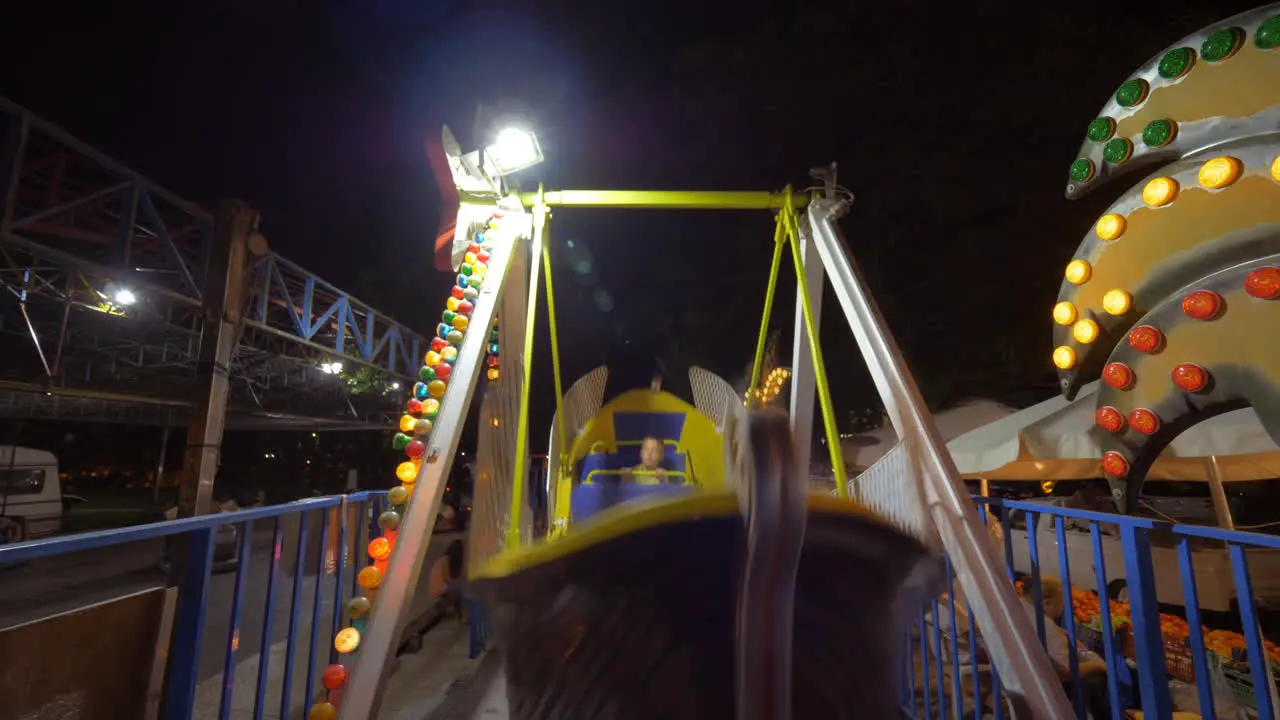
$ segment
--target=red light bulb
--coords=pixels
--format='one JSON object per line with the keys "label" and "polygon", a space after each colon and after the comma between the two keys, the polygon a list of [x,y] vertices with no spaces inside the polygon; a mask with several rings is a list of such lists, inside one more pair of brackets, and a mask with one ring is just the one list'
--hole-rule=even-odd
{"label": "red light bulb", "polygon": [[452,297],[461,300],[464,296],[464,289],[461,287],[455,285],[452,289],[451,292]]}
{"label": "red light bulb", "polygon": [[482,248],[479,244],[473,242],[468,245],[467,252],[474,253],[480,252]]}
{"label": "red light bulb", "polygon": [[1208,382],[1208,372],[1200,366],[1193,363],[1183,363],[1174,367],[1171,373],[1172,380],[1176,386],[1187,392],[1198,392],[1205,388]]}
{"label": "red light bulb", "polygon": [[1139,408],[1132,411],[1129,416],[1128,420],[1130,427],[1141,434],[1150,436],[1156,433],[1160,427],[1160,421],[1157,415],[1151,410],[1144,408]]}
{"label": "red light bulb", "polygon": [[335,690],[342,686],[346,681],[348,677],[348,672],[344,666],[340,664],[334,664],[327,667],[322,674],[322,683],[325,688],[331,690]]}
{"label": "red light bulb", "polygon": [[1142,325],[1131,330],[1128,337],[1128,341],[1131,347],[1141,352],[1148,353],[1153,353],[1159,348],[1163,340],[1161,332],[1157,329],[1148,325]]}
{"label": "red light bulb", "polygon": [[1271,300],[1280,298],[1280,268],[1273,266],[1269,266],[1253,270],[1247,275],[1244,281],[1245,292],[1252,297],[1265,300]]}
{"label": "red light bulb", "polygon": [[465,300],[459,303],[457,312],[461,315],[466,316],[470,316],[475,306],[470,302]]}
{"label": "red light bulb", "polygon": [[1199,320],[1209,320],[1215,317],[1221,309],[1222,299],[1217,293],[1207,290],[1197,290],[1187,295],[1182,302],[1182,310],[1186,316]]}
{"label": "red light bulb", "polygon": [[1109,406],[1098,408],[1095,414],[1095,421],[1098,426],[1106,431],[1114,433],[1122,430],[1124,426],[1124,416],[1117,408]]}
{"label": "red light bulb", "polygon": [[1108,451],[1103,454],[1101,461],[1102,468],[1107,475],[1120,478],[1127,476],[1129,469],[1129,463],[1125,457],[1120,453],[1116,451]]}
{"label": "red light bulb", "polygon": [[422,404],[420,400],[414,399],[410,399],[406,405],[406,412],[411,415],[420,415],[422,412]]}
{"label": "red light bulb", "polygon": [[1133,385],[1134,379],[1134,372],[1126,365],[1119,362],[1107,363],[1102,372],[1102,378],[1111,387],[1122,390],[1128,389]]}
{"label": "red light bulb", "polygon": [[452,368],[447,363],[442,363],[435,368],[436,375],[439,380],[448,381],[450,377]]}
{"label": "red light bulb", "polygon": [[432,339],[430,343],[430,350],[438,353],[449,345],[446,340],[437,336]]}
{"label": "red light bulb", "polygon": [[420,440],[413,440],[405,446],[405,453],[408,457],[415,458],[422,457],[425,453],[425,446]]}

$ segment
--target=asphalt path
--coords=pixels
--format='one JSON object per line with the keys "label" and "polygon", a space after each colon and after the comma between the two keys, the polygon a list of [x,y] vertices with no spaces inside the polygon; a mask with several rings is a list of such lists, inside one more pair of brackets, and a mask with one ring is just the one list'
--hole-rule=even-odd
{"label": "asphalt path", "polygon": [[[275,531],[270,520],[255,522],[247,564],[213,576],[207,604],[199,676],[202,681],[223,671],[229,645],[235,645],[237,661],[253,656],[262,648],[272,564],[277,565],[268,645],[288,638],[297,553],[298,516],[281,518],[282,532],[279,547],[275,545]],[[167,576],[158,564],[164,553],[163,541],[146,541],[48,558],[14,567],[0,568],[0,629],[40,620],[164,585]],[[314,642],[318,653],[328,653],[337,583],[334,562],[324,563],[318,517],[312,517],[303,561],[302,590],[294,652],[306,652],[308,640]],[[429,604],[426,597],[427,569],[445,550],[450,541],[463,538],[463,532],[437,533],[430,542],[413,607],[415,612],[424,612]],[[237,575],[245,573],[237,636],[231,634]],[[316,577],[321,582],[320,629],[317,638],[311,635]],[[351,595],[355,570],[349,555],[343,578],[342,602]],[[362,534],[358,557],[361,567],[369,561],[363,550],[367,541]],[[355,550],[355,537],[350,537],[348,547]]]}

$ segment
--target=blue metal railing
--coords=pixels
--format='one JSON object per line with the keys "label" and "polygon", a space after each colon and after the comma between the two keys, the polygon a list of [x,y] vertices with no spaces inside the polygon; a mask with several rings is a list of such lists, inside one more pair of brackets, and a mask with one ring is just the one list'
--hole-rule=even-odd
{"label": "blue metal railing", "polygon": [[[1026,549],[1019,548],[1019,559],[1026,558],[1028,596],[1041,642],[1058,629],[1055,619],[1046,617],[1040,579],[1051,575],[1061,581],[1064,608],[1059,627],[1065,632],[1069,663],[1063,681],[1081,720],[1086,717],[1086,706],[1109,705],[1109,718],[1121,720],[1130,705],[1144,710],[1147,717],[1169,718],[1173,710],[1167,647],[1175,660],[1187,656],[1174,675],[1196,691],[1195,708],[1204,719],[1221,716],[1224,702],[1253,708],[1260,718],[1278,717],[1269,688],[1275,664],[1268,659],[1248,559],[1249,553],[1280,553],[1280,537],[1007,500],[976,498],[983,520],[990,512],[1003,530],[1003,552],[1011,583],[1015,580],[1015,534],[1020,542],[1024,534],[1009,521],[1015,513],[1025,516]],[[952,568],[948,559],[946,569],[949,592],[920,609],[918,622],[907,634],[901,686],[901,709],[907,717],[963,718],[982,711],[1001,719],[1006,715],[998,674],[984,657],[980,628],[975,629],[969,606],[955,600]],[[1203,560],[1215,552],[1229,563],[1237,612],[1222,613],[1225,622],[1237,623],[1246,645],[1243,653],[1224,661],[1208,650],[1201,628],[1204,620],[1197,583],[1195,555]],[[1079,642],[1095,628],[1077,623],[1073,609],[1072,564],[1092,563],[1092,574],[1075,574],[1075,579],[1088,578],[1099,596],[1095,651],[1106,664],[1105,688],[1097,672],[1082,678]],[[1153,538],[1176,549],[1182,611],[1166,606],[1166,612],[1183,614],[1190,631],[1186,639],[1163,636],[1153,556]],[[1122,558],[1122,569],[1129,596],[1133,646],[1113,630],[1107,590],[1118,578],[1108,574],[1105,547],[1118,537]],[[1051,545],[1056,545],[1056,570],[1041,551],[1040,520],[1052,521]],[[1087,536],[1091,557],[1071,556],[1068,538]],[[1068,528],[1068,524],[1087,526],[1087,532]],[[1176,571],[1171,567],[1160,569],[1162,576]]]}
{"label": "blue metal railing", "polygon": [[[185,549],[185,556],[173,558],[183,570],[176,586],[178,590],[172,636],[160,640],[169,642],[163,697],[163,717],[170,719],[191,718],[195,706],[214,565],[218,529],[229,524],[237,529],[237,558],[218,705],[219,720],[231,717],[236,668],[244,617],[255,521],[270,520],[272,531],[266,581],[266,593],[254,701],[254,719],[266,715],[272,688],[268,681],[277,597],[281,580],[281,558],[286,522],[296,519],[294,573],[285,646],[284,673],[278,696],[279,717],[293,717],[293,682],[300,642],[307,642],[304,708],[319,692],[316,674],[320,648],[329,647],[329,662],[335,661],[332,637],[341,624],[345,602],[356,593],[355,572],[370,561],[363,549],[369,540],[382,533],[375,520],[385,507],[385,492],[361,492],[347,495],[308,499],[286,504],[0,546],[0,566],[148,540],[185,539],[172,547]],[[300,632],[300,616],[304,614],[304,588],[309,569],[314,575],[314,588],[310,600],[311,623],[309,637]],[[330,625],[321,626],[325,604],[331,593]],[[308,548],[318,549],[314,568],[306,566]],[[346,564],[353,564],[350,582],[346,582]],[[327,574],[335,575],[332,584],[324,581]]]}

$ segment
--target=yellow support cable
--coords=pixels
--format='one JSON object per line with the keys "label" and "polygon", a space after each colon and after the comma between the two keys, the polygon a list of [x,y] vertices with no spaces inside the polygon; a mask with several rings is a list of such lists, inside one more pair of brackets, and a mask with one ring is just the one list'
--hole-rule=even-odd
{"label": "yellow support cable", "polygon": [[[558,342],[550,250],[544,238],[542,249],[542,261],[544,269],[551,352],[552,356],[556,411],[558,429],[557,440],[557,447],[551,449],[557,459],[557,475],[554,479],[555,487],[559,488],[566,470],[567,460],[565,449],[568,438],[564,415],[562,379],[559,361]],[[548,527],[548,533],[552,528]]]}
{"label": "yellow support cable", "polygon": [[789,203],[780,213],[785,224],[788,241],[791,246],[806,333],[809,342],[817,391],[822,412],[824,429],[837,488],[838,498],[849,498],[847,475],[842,456],[830,392],[819,342],[819,328],[814,316],[803,260],[800,249],[795,207]]}
{"label": "yellow support cable", "polygon": [[768,331],[780,268],[783,250],[786,240],[786,232],[783,219],[780,212],[776,223],[774,240],[775,244],[767,287],[764,307],[747,395],[744,401],[744,405],[750,405],[751,401],[755,396],[762,367],[764,353],[767,342]]}
{"label": "yellow support cable", "polygon": [[[538,273],[531,272],[528,293],[523,343],[523,380],[521,390],[516,438],[516,445],[509,522],[506,534],[505,550],[514,550],[521,545],[521,528],[527,471],[528,427],[533,358],[533,350],[538,292]],[[534,208],[533,246],[535,250],[543,246],[547,211],[545,204],[541,200],[542,190],[541,185]],[[538,259],[536,254],[531,253],[531,262],[536,263]]]}

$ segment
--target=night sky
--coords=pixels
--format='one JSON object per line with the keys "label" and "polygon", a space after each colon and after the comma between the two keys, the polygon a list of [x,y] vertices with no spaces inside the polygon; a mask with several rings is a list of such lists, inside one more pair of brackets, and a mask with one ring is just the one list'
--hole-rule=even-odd
{"label": "night sky", "polygon": [[[769,3],[459,2],[455,0],[232,0],[88,3],[41,0],[10,3],[0,16],[0,91],[189,200],[211,206],[219,197],[241,196],[260,210],[273,248],[413,327],[428,331],[446,296],[450,277],[431,270],[430,254],[440,206],[422,144],[444,121],[465,135],[478,103],[522,116],[537,130],[549,161],[536,174],[551,188],[767,190],[808,185],[807,169],[835,160],[857,200],[842,228],[931,403],[938,405],[976,394],[1025,403],[1053,393],[1049,315],[1064,264],[1094,219],[1125,183],[1077,203],[1063,200],[1066,170],[1093,115],[1130,71],[1188,32],[1260,3],[1222,1],[962,4],[841,2]],[[772,219],[767,215],[565,210],[552,220],[565,384],[599,364],[609,362],[619,385],[644,384],[659,361],[673,376],[698,363],[736,380],[751,357],[771,252]],[[837,406],[849,411],[878,405],[865,370],[829,290],[823,341]],[[788,266],[774,322],[789,343],[794,286]],[[545,352],[535,381],[551,386]]]}

